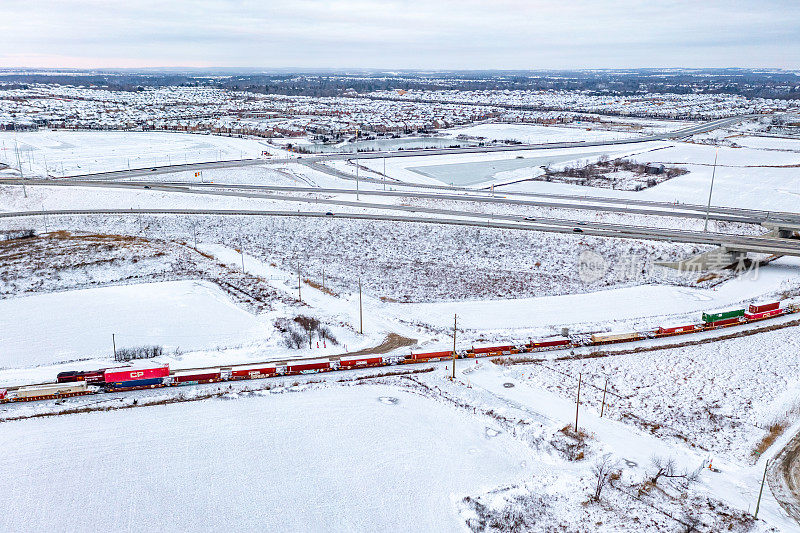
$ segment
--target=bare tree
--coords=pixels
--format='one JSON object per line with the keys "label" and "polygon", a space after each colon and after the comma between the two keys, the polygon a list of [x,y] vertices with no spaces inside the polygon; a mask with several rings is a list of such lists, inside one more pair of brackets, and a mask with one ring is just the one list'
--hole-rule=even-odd
{"label": "bare tree", "polygon": [[695,516],[688,513],[683,515],[681,521],[686,529],[682,530],[686,533],[692,533],[698,531],[698,527],[702,524],[701,520]]}
{"label": "bare tree", "polygon": [[674,479],[680,481],[682,485],[686,488],[691,484],[698,481],[702,467],[693,471],[685,470],[680,471],[676,470],[675,462],[673,458],[669,458],[665,459],[661,457],[651,456],[652,474],[649,479],[652,484],[657,484],[660,478]]}
{"label": "bare tree", "polygon": [[599,501],[603,490],[610,480],[613,474],[618,470],[616,461],[613,460],[610,454],[606,454],[596,462],[592,469],[592,471],[596,477],[596,482],[595,491],[592,499],[595,501]]}

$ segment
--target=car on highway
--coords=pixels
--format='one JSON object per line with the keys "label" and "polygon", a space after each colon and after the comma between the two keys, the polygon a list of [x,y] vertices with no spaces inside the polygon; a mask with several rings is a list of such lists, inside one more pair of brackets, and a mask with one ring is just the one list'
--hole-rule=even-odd
{"label": "car on highway", "polygon": [[334,213],[332,212],[326,212],[325,215],[328,216],[334,216]]}
{"label": "car on highway", "polygon": [[157,171],[157,168],[151,168],[151,171]]}
{"label": "car on highway", "polygon": [[576,233],[583,233],[583,229],[579,228],[576,227],[575,229],[574,227],[572,231]]}
{"label": "car on highway", "polygon": [[146,186],[145,184],[144,189],[151,189],[151,186],[147,185]]}

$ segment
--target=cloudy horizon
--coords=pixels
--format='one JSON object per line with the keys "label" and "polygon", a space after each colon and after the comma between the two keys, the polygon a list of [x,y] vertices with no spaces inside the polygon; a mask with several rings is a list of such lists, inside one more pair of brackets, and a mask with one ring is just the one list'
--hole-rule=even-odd
{"label": "cloudy horizon", "polygon": [[727,67],[800,69],[800,9],[796,2],[777,0],[758,2],[743,1],[698,3],[681,0],[649,2],[628,0],[604,6],[588,0],[579,0],[563,5],[543,1],[499,0],[492,2],[472,0],[425,2],[394,0],[379,3],[360,0],[270,2],[209,0],[160,2],[149,0],[129,2],[91,0],[45,1],[5,0],[0,8],[0,68],[198,68],[440,70],[504,70],[632,68],[716,68]]}

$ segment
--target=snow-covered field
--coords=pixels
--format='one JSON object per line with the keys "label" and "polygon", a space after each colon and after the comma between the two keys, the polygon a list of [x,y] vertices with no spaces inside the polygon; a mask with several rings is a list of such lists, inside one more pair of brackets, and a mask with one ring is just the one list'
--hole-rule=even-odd
{"label": "snow-covered field", "polygon": [[245,343],[264,337],[269,330],[259,323],[254,316],[233,304],[214,284],[198,281],[173,281],[169,282],[116,286],[36,295],[0,300],[0,367],[13,368],[42,365],[83,358],[109,357],[113,354],[111,338],[115,334],[117,348],[159,344],[169,351],[177,349],[190,350]]}
{"label": "snow-covered field", "polygon": [[[406,378],[377,378],[337,384],[327,376],[287,378],[250,383],[255,392],[243,392],[238,384],[226,395],[217,384],[197,388],[216,393],[208,400],[5,422],[0,442],[7,460],[7,488],[0,500],[8,510],[0,519],[0,530],[22,522],[30,532],[62,527],[77,531],[94,529],[85,519],[91,509],[104,508],[105,528],[138,531],[161,530],[163,517],[181,516],[181,529],[191,531],[222,527],[240,530],[461,531],[483,520],[500,520],[500,530],[513,530],[505,520],[527,522],[526,530],[559,531],[618,531],[625,528],[633,505],[642,531],[673,531],[691,514],[709,530],[767,531],[764,521],[756,526],[744,511],[758,489],[759,467],[717,460],[723,474],[701,471],[697,481],[686,485],[664,479],[651,488],[649,457],[675,458],[678,468],[703,466],[704,455],[679,443],[663,442],[634,428],[585,413],[581,425],[590,432],[578,439],[569,431],[570,403],[487,362],[464,369],[455,383],[447,379],[446,365]],[[606,454],[619,473],[598,503],[589,499],[594,487],[593,466]],[[778,514],[776,502],[766,493],[760,516],[775,526],[790,524]],[[110,473],[102,479],[103,491],[74,472],[90,468]],[[137,395],[118,398],[118,407],[131,406],[134,397],[146,405],[152,392],[143,391]],[[191,389],[159,392],[191,398]],[[25,413],[28,405],[3,407]],[[76,399],[69,402],[76,408],[90,400]]]}
{"label": "snow-covered field", "polygon": [[512,366],[507,372],[554,392],[563,398],[573,398],[576,392],[578,372],[583,374],[582,400],[587,409],[599,414],[605,379],[612,394],[607,396],[606,416],[626,422],[665,439],[677,439],[707,452],[712,456],[745,463],[754,461],[753,452],[772,424],[792,425],[800,412],[800,363],[795,356],[800,348],[797,326],[756,335],[700,345],[591,359],[546,362],[542,365]]}
{"label": "snow-covered field", "polygon": [[26,531],[96,531],[98,509],[102,509],[102,527],[107,530],[162,531],[166,524],[179,522],[181,531],[235,530],[240,531],[462,531],[451,497],[525,479],[541,468],[533,450],[492,424],[436,402],[387,386],[364,386],[213,400],[184,404],[16,422],[0,431],[0,446],[4,451],[4,489],[0,494],[4,512],[0,518],[0,530],[11,531],[23,524]]}
{"label": "snow-covered field", "polygon": [[727,281],[712,288],[702,288],[649,284],[584,293],[530,298],[440,302],[410,304],[392,303],[386,304],[386,312],[398,316],[412,315],[419,321],[441,328],[447,327],[455,313],[460,315],[462,328],[475,330],[510,329],[532,329],[539,332],[558,331],[563,327],[614,329],[644,325],[641,321],[646,319],[650,326],[662,325],[665,321],[686,320],[690,323],[697,322],[702,311],[734,306],[761,299],[777,299],[781,293],[797,287],[800,282],[800,259],[784,258],[766,267]]}
{"label": "snow-covered field", "polygon": [[84,131],[43,130],[34,132],[0,133],[0,161],[16,167],[16,150],[18,150],[24,174],[28,176],[51,176],[58,177],[108,171],[151,167],[163,165],[260,157],[262,151],[268,149],[265,141],[252,140],[212,135],[152,132],[126,132],[112,131],[104,132]]}
{"label": "snow-covered field", "polygon": [[[685,168],[691,172],[638,192],[621,191],[568,184],[537,181],[524,181],[508,185],[509,191],[561,193],[701,204],[707,200],[715,157],[718,153],[712,200],[712,205],[797,212],[797,200],[800,193],[800,152],[754,148],[717,147],[704,144],[678,143],[647,143],[633,150],[623,153],[609,153],[610,157],[626,157],[641,163],[660,163]],[[506,172],[495,176],[505,182],[513,182],[526,177],[527,170]],[[576,156],[577,161],[588,161],[588,159]]]}

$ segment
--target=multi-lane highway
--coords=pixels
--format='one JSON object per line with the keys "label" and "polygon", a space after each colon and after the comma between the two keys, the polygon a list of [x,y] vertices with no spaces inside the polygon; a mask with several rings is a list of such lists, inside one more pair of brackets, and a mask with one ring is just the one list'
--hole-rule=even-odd
{"label": "multi-lane highway", "polygon": [[[547,193],[522,193],[504,192],[496,194],[472,189],[453,188],[445,192],[427,192],[417,189],[403,191],[361,190],[358,194],[366,197],[407,198],[524,207],[540,207],[615,213],[694,219],[704,219],[707,215],[710,220],[751,224],[800,224],[800,214],[772,211],[651,201],[644,200]],[[353,196],[357,193],[354,189],[271,185],[179,182],[139,181],[49,180],[26,180],[29,186],[89,187],[98,188],[121,188],[141,190],[155,190],[164,192],[215,195],[339,205],[349,205],[368,208],[374,205],[364,202],[352,203],[348,201],[305,196],[309,194],[320,195]],[[18,180],[0,179],[0,184],[19,184]],[[378,208],[387,208],[386,204],[374,204]],[[305,195],[295,197],[289,194]],[[278,195],[273,193],[291,193]]]}
{"label": "multi-lane highway", "polygon": [[[343,212],[339,213],[316,211],[256,210],[222,209],[116,209],[42,210],[0,213],[0,218],[14,218],[34,216],[69,216],[114,215],[120,216],[143,215],[188,215],[296,217],[403,222],[480,227],[502,229],[574,234],[592,236],[698,244],[722,246],[731,251],[746,251],[766,254],[800,256],[800,241],[760,236],[752,236],[599,223],[555,219],[527,220],[521,217],[487,215],[482,213],[450,212],[446,210],[410,208],[411,210],[424,211],[438,216],[410,216],[394,214]],[[398,207],[382,205],[386,210]]]}
{"label": "multi-lane highway", "polygon": [[[58,180],[25,180],[30,185],[130,188],[189,194],[237,197],[312,204],[338,208],[337,212],[260,210],[170,209],[128,209],[60,210],[2,213],[1,218],[42,215],[90,215],[95,214],[126,215],[135,214],[166,215],[177,214],[323,217],[475,226],[608,237],[651,240],[722,246],[729,250],[800,256],[800,242],[768,236],[742,235],[584,221],[561,218],[488,213],[464,210],[370,202],[340,198],[355,193],[353,189],[285,186],[142,181],[116,181],[120,179],[201,168],[223,168],[263,163],[263,160],[237,160],[113,172],[86,176],[82,179]],[[697,219],[707,217],[714,220],[752,224],[776,223],[800,224],[800,215],[742,209],[575,195],[539,193],[504,192],[499,196],[475,189],[391,182],[393,186],[410,189],[393,191],[365,190],[358,194],[374,197],[402,197],[512,206],[530,206]],[[565,143],[435,150],[408,150],[400,152],[374,152],[359,154],[359,158],[378,157],[395,157],[459,152],[515,150],[627,143],[631,141]],[[636,142],[680,137],[721,127],[748,117],[731,117],[662,134],[636,139]],[[303,162],[313,167],[326,160],[352,158],[354,154],[325,154],[306,158]],[[349,179],[353,177],[339,171],[333,171]],[[6,183],[19,183],[19,180],[0,180]],[[356,210],[342,213],[341,208]],[[385,183],[372,178],[372,182]]]}

